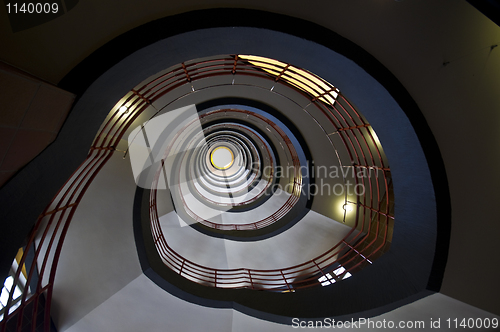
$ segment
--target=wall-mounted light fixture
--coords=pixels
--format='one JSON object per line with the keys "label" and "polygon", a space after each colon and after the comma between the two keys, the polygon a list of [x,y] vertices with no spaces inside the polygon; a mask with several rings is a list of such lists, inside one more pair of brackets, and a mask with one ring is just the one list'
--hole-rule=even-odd
{"label": "wall-mounted light fixture", "polygon": [[352,212],[353,210],[353,206],[351,204],[347,203],[346,202],[343,206],[344,211],[348,212]]}

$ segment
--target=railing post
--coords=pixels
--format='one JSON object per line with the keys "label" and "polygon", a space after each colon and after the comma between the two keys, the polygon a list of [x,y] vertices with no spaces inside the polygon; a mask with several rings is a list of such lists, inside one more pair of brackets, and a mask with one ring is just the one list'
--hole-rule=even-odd
{"label": "railing post", "polygon": [[247,273],[248,272],[251,285],[251,289],[255,289],[254,287],[252,278],[251,273],[249,269],[247,269]]}
{"label": "railing post", "polygon": [[312,261],[314,264],[318,269],[323,276],[327,281],[331,281],[330,280],[325,274],[323,271],[313,259]]}
{"label": "railing post", "polygon": [[183,268],[185,263],[185,259],[183,259],[179,273],[180,276],[182,273]]}
{"label": "railing post", "polygon": [[291,288],[286,279],[284,275],[282,270],[280,268],[280,272],[282,276],[289,291],[291,291]]}

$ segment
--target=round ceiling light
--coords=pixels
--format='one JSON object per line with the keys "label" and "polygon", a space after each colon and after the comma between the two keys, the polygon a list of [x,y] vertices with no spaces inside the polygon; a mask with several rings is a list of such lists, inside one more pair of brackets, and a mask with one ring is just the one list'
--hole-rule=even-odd
{"label": "round ceiling light", "polygon": [[234,154],[229,148],[221,146],[222,147],[218,147],[211,152],[211,158],[210,156],[211,163],[214,167],[220,170],[225,170],[231,167],[234,161]]}

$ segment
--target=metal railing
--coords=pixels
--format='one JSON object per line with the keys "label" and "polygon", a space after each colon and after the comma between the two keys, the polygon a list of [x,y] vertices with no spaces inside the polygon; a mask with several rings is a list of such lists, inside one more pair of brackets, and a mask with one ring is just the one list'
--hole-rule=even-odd
{"label": "metal railing", "polygon": [[[247,76],[270,80],[293,89],[300,95],[308,99],[316,112],[322,115],[321,119],[304,109],[315,120],[334,148],[331,136],[337,135],[342,142],[350,158],[348,167],[373,170],[379,175],[370,179],[355,177],[356,182],[364,185],[370,190],[352,202],[356,207],[356,221],[354,226],[343,240],[335,244],[326,252],[301,264],[276,270],[236,269],[216,269],[205,267],[185,259],[168,246],[160,228],[154,198],[150,207],[152,235],[157,249],[165,264],[174,271],[192,281],[214,287],[233,288],[246,288],[279,291],[289,291],[319,285],[318,278],[332,271],[341,264],[348,271],[353,271],[381,251],[388,241],[388,230],[394,218],[391,214],[393,203],[389,196],[390,170],[372,128],[339,91],[326,81],[304,70],[266,58],[234,55],[214,57],[208,60],[191,61],[174,66],[157,77],[130,91],[110,113],[90,148],[87,158],[62,187],[39,217],[29,236],[19,265],[25,265],[27,252],[34,247],[35,255],[26,283],[31,285],[34,270],[38,269],[39,275],[35,288],[24,291],[17,309],[11,310],[13,299],[9,297],[4,316],[0,323],[0,332],[30,330],[35,331],[40,322],[40,298],[45,297],[46,302],[42,320],[45,332],[50,330],[50,308],[56,271],[64,240],[74,214],[91,183],[112,155],[126,131],[143,111],[162,97],[180,87],[190,84],[191,90],[188,94],[195,91],[193,83],[205,78],[224,76],[240,77]],[[20,269],[14,275],[14,284],[18,284]],[[118,110],[123,104],[129,109],[126,113]],[[373,231],[378,235],[374,239],[369,238]],[[25,315],[31,319],[29,323],[24,322]],[[265,227],[267,221],[262,221],[261,227]],[[155,191],[151,190],[151,197],[155,197]]]}
{"label": "metal railing", "polygon": [[[179,196],[183,204],[183,208],[192,219],[197,222],[208,227],[220,230],[254,230],[266,227],[272,224],[288,213],[295,205],[299,201],[301,192],[302,180],[300,173],[300,164],[298,155],[292,143],[283,130],[271,121],[260,115],[247,110],[243,110],[231,109],[230,111],[236,113],[240,113],[254,116],[262,120],[273,128],[278,133],[285,143],[290,154],[294,170],[293,186],[289,197],[283,205],[279,209],[269,216],[260,220],[251,223],[243,224],[222,224],[207,220],[199,216],[189,208],[185,201],[184,196],[181,190],[181,186],[179,186]],[[158,181],[164,164],[164,159],[162,159],[162,167],[158,168],[152,188],[157,188]],[[156,196],[157,190],[153,190],[151,197],[151,205],[156,206]],[[258,199],[260,195],[256,196],[246,201],[235,205],[248,204]],[[169,154],[171,148],[175,141],[175,138],[165,152],[165,156]],[[214,114],[227,112],[227,110],[224,109],[215,111],[209,113]],[[271,184],[271,180],[268,180],[266,186],[262,189],[261,193],[265,191]],[[218,204],[217,202],[204,198],[212,204]],[[261,141],[262,145],[266,148],[268,154],[269,152],[267,146]],[[244,128],[238,125],[233,125],[236,127]],[[158,223],[158,219],[154,222]],[[207,115],[206,113],[202,118]]]}
{"label": "metal railing", "polygon": [[[251,62],[235,58],[212,59],[204,62],[184,64],[147,83],[136,91],[144,96],[153,100],[162,96],[164,91],[171,91],[172,86],[177,87],[181,79],[191,84],[198,79],[214,76],[231,75],[247,75],[271,80],[295,88],[301,95],[308,97],[325,118],[319,119],[305,110],[323,130],[333,146],[330,135],[335,134],[340,138],[349,155],[351,167],[373,171],[382,173],[372,178],[355,177],[356,184],[361,184],[369,190],[367,195],[358,196],[356,202],[345,201],[356,205],[356,225],[343,239],[326,252],[311,260],[291,267],[271,270],[260,270],[244,268],[236,269],[216,269],[203,266],[183,257],[170,247],[164,237],[160,226],[156,205],[156,189],[150,192],[150,207],[151,227],[156,248],[166,265],[189,280],[214,287],[229,288],[246,288],[285,291],[314,286],[320,283],[318,278],[335,269],[341,264],[348,267],[344,273],[355,270],[377,254],[386,245],[390,220],[395,219],[390,214],[391,205],[389,193],[390,170],[386,165],[380,145],[369,125],[364,119],[338,90],[322,79],[300,69],[284,64],[277,70],[271,70],[279,66],[274,62],[270,63],[264,58],[252,58]],[[226,230],[246,230],[259,228],[255,224],[239,225],[223,225],[214,223],[201,218],[187,209],[193,219],[209,227]],[[258,222],[260,227],[267,226],[285,214],[283,207],[274,215]],[[322,124],[326,120],[335,130],[329,134]],[[297,200],[301,192],[293,194],[290,199]],[[374,231],[371,224],[375,224],[375,237],[367,235]],[[380,236],[384,241],[373,248]],[[295,166],[299,168],[298,159],[294,158]],[[290,206],[287,202],[284,206]]]}

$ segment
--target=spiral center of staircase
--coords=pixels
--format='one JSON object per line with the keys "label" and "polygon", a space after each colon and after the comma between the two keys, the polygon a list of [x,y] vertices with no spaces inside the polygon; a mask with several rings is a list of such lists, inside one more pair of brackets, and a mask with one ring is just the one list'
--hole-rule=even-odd
{"label": "spiral center of staircase", "polygon": [[234,154],[229,148],[221,146],[222,147],[218,147],[211,152],[211,158],[210,156],[211,163],[214,167],[220,170],[225,170],[231,167],[234,162]]}

